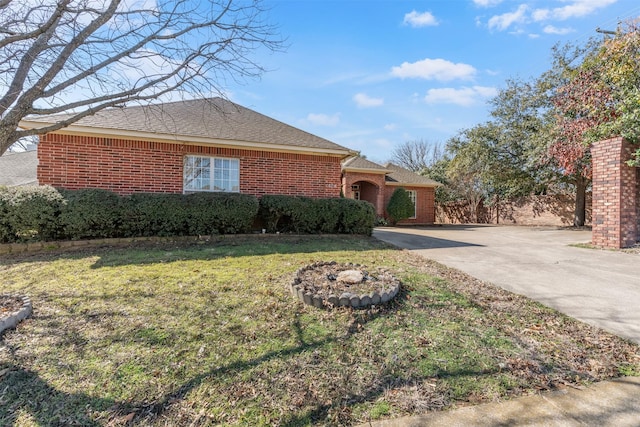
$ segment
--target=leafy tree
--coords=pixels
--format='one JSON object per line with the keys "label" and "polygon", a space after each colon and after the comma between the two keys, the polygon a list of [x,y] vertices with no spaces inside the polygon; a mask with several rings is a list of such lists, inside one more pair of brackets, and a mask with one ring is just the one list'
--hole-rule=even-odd
{"label": "leafy tree", "polygon": [[[615,36],[605,40],[595,56],[595,61],[599,66],[600,81],[595,84],[596,88],[605,86],[610,95],[611,104],[600,104],[602,110],[597,113],[608,119],[599,124],[596,128],[592,138],[602,139],[614,136],[621,136],[630,141],[636,143],[640,143],[640,19],[634,19],[621,24]],[[631,164],[640,166],[640,149],[638,149]]]}
{"label": "leafy tree", "polygon": [[[640,135],[640,28],[637,20],[632,20],[620,25],[615,36],[598,43],[592,42],[580,50],[574,50],[577,56],[556,55],[556,65],[560,65],[560,76],[566,81],[558,87],[554,101],[556,120],[555,138],[549,148],[549,152],[566,174],[575,177],[577,192],[574,225],[584,225],[584,191],[588,185],[591,175],[590,143],[616,136],[622,136],[633,142],[638,142]],[[629,164],[640,164],[640,148]]]}
{"label": "leafy tree", "polygon": [[591,180],[591,167],[590,140],[586,134],[596,126],[605,121],[608,114],[603,112],[602,107],[610,103],[610,92],[603,86],[595,85],[599,79],[592,60],[594,53],[598,48],[598,42],[591,40],[583,46],[574,46],[570,44],[555,47],[553,51],[553,67],[541,77],[541,81],[545,82],[548,94],[552,102],[552,112],[555,124],[549,133],[548,156],[554,161],[568,181],[575,186],[574,226],[581,226],[585,224],[586,208],[586,192]]}
{"label": "leafy tree", "polygon": [[[100,110],[133,102],[145,102],[170,93],[193,93],[201,95],[222,94],[225,79],[239,80],[260,75],[264,70],[249,55],[258,48],[279,49],[283,44],[274,34],[274,28],[263,20],[264,11],[259,0],[207,0],[203,2],[184,0],[62,0],[22,1],[0,0],[0,129],[0,155],[21,138],[58,130]],[[18,130],[19,122],[27,115],[47,115],[70,112],[63,120],[41,129]]]}
{"label": "leafy tree", "polygon": [[411,217],[415,215],[415,207],[407,191],[403,188],[399,186],[393,193],[387,205],[387,211],[393,224]]}
{"label": "leafy tree", "polygon": [[446,148],[449,159],[446,168],[448,197],[466,201],[473,218],[478,221],[477,210],[481,202],[491,204],[505,198],[543,192],[552,174],[550,165],[541,160],[541,153],[545,152],[545,140],[542,136],[549,126],[549,119],[546,113],[549,103],[540,90],[537,81],[529,82],[509,80],[506,85],[491,102],[491,112],[492,120],[462,131],[447,142]]}

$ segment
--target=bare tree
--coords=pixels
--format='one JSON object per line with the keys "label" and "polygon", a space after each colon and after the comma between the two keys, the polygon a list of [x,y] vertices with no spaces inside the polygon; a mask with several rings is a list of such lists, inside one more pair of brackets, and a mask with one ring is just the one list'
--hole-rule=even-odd
{"label": "bare tree", "polygon": [[414,172],[420,173],[431,166],[442,157],[443,151],[440,144],[428,142],[421,139],[406,142],[395,148],[392,153],[391,161],[401,166]]}
{"label": "bare tree", "polygon": [[[223,95],[226,80],[242,81],[262,74],[265,70],[250,57],[256,49],[265,48],[274,51],[282,48],[283,43],[275,33],[275,27],[265,22],[265,10],[259,0],[0,0],[0,155],[21,138],[58,130],[102,109],[134,102],[148,102],[170,93],[195,94],[204,96]],[[17,129],[23,117],[48,115],[67,112],[60,121],[44,128],[27,130]]]}

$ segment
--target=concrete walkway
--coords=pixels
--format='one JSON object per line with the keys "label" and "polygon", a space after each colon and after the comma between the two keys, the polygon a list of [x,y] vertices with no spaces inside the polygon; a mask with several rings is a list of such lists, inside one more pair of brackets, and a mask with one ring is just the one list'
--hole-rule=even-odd
{"label": "concrete walkway", "polygon": [[520,426],[569,427],[636,427],[640,426],[640,377],[628,377],[610,381],[597,383],[583,390],[572,389],[526,397],[504,402],[487,404],[418,416],[379,421],[364,424],[360,427],[421,427],[425,426],[462,427],[497,427]]}
{"label": "concrete walkway", "polygon": [[[513,292],[526,295],[571,316],[640,343],[640,255],[570,247],[570,243],[585,243],[590,241],[590,232],[544,228],[480,226],[444,226],[417,228],[379,228],[374,231],[374,237],[463,271],[482,280],[493,283]],[[568,389],[505,401],[416,416],[367,423],[360,427],[416,427],[420,426],[477,427],[534,426],[555,427],[593,426],[604,427],[640,427],[640,377],[627,377],[598,383],[584,389]]]}
{"label": "concrete walkway", "polygon": [[379,228],[374,230],[374,237],[412,251],[518,294],[525,295],[575,318],[640,343],[640,254],[633,254],[568,246],[572,244],[590,242],[591,231],[549,228],[504,226],[434,226],[415,228]]}

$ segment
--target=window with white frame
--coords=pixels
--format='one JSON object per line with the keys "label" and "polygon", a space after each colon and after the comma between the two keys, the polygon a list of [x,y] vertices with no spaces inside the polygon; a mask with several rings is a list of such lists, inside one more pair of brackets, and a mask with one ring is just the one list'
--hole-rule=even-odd
{"label": "window with white frame", "polygon": [[239,160],[235,159],[197,156],[185,156],[184,160],[183,177],[183,187],[185,192],[199,191],[212,192],[239,192]]}
{"label": "window with white frame", "polygon": [[415,219],[417,216],[417,191],[415,190],[406,190],[413,204],[414,208],[414,212],[410,219]]}

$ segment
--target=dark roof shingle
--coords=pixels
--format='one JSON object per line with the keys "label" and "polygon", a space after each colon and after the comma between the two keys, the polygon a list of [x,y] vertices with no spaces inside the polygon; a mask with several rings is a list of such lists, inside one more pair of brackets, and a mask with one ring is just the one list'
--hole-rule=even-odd
{"label": "dark roof shingle", "polygon": [[[107,129],[126,132],[139,132],[161,136],[165,135],[202,138],[216,140],[238,141],[262,144],[271,144],[292,147],[302,147],[311,149],[344,151],[346,156],[349,149],[224,99],[218,97],[209,99],[189,100],[167,103],[104,109],[94,115],[86,117],[71,125],[70,129],[76,126],[95,128],[97,133],[101,129]],[[34,123],[54,123],[70,115],[55,115],[46,117],[26,118],[24,122],[30,125]]]}
{"label": "dark roof shingle", "polygon": [[392,163],[387,163],[384,167],[392,172],[386,175],[385,180],[388,184],[407,185],[432,186],[438,186],[442,185],[439,182],[415,173]]}
{"label": "dark roof shingle", "polygon": [[382,173],[389,172],[386,168],[378,164],[359,156],[358,156],[347,159],[342,164],[343,170],[350,170],[348,169],[357,170],[370,170],[374,172]]}

